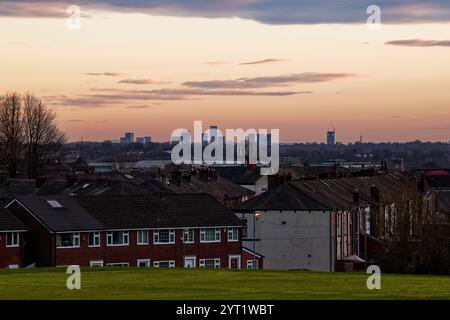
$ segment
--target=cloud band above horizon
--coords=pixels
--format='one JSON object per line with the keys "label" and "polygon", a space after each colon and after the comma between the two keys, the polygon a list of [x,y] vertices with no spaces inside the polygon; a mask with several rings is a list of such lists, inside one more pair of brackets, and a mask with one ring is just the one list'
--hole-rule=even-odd
{"label": "cloud band above horizon", "polygon": [[[182,0],[131,0],[127,1],[109,0],[77,0],[76,4],[84,11],[97,10],[120,12],[134,12],[146,14],[168,16],[184,16],[214,18],[221,18],[238,17],[257,21],[268,24],[308,24],[331,23],[365,23],[368,16],[366,12],[368,6],[372,5],[374,1],[364,0],[356,2],[352,0],[331,1],[323,0],[312,1],[304,0],[255,0],[251,1],[241,0],[234,1],[220,0],[201,1],[197,0],[188,1]],[[382,22],[389,23],[450,22],[450,2],[446,0],[429,0],[425,2],[417,0],[397,0],[393,1],[381,0],[376,3],[381,7]],[[0,16],[29,17],[67,17],[66,6],[73,4],[66,1],[40,0],[1,0]]]}

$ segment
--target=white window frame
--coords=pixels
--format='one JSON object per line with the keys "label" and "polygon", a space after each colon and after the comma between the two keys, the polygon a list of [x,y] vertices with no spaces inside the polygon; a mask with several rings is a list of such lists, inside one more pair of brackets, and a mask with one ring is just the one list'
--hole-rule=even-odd
{"label": "white window frame", "polygon": [[[80,232],[62,232],[56,234],[56,245],[57,249],[67,249],[76,248],[80,248],[80,242],[81,238],[80,236]],[[71,234],[72,236],[72,240],[73,244],[78,243],[77,245],[67,246],[58,246],[58,236],[62,235],[60,234]],[[77,242],[76,240],[77,238]]]}
{"label": "white window frame", "polygon": [[[221,241],[221,228],[201,228],[200,231],[200,242],[203,243],[220,243]],[[206,230],[214,230],[215,235],[215,239],[213,240],[206,240]]]}
{"label": "white window frame", "polygon": [[221,267],[221,263],[220,258],[211,258],[207,259],[200,259],[199,266],[201,268],[206,268],[206,261],[209,260],[214,260],[214,267],[213,269],[219,268]]}
{"label": "white window frame", "polygon": [[[90,232],[88,236],[88,246],[91,248],[100,247],[101,245],[101,233],[99,232]],[[92,246],[90,243],[90,238],[91,234],[93,237],[94,243]],[[98,239],[98,244],[94,244],[96,243],[96,239]]]}
{"label": "white window frame", "polygon": [[127,262],[120,262],[116,263],[107,263],[107,265],[105,266],[110,267],[129,267],[129,263]]}
{"label": "white window frame", "polygon": [[[153,231],[153,244],[158,245],[164,245],[171,244],[175,244],[175,229],[157,229]],[[159,236],[160,231],[168,231],[169,233],[169,242],[160,242],[160,234]]]}
{"label": "white window frame", "polygon": [[[183,243],[187,244],[191,244],[195,242],[195,230],[193,229],[184,229],[183,232]],[[188,239],[190,234],[192,234],[192,240],[187,240],[186,239],[186,235],[188,235]]]}
{"label": "white window frame", "polygon": [[17,264],[10,264],[9,266],[8,264],[8,269],[18,269],[19,267],[19,265]]}
{"label": "white window frame", "polygon": [[[107,245],[108,247],[121,246],[128,246],[129,244],[129,231],[127,230],[117,230],[113,231],[108,231],[107,234]],[[122,238],[125,239],[125,235],[126,237],[126,243],[125,241],[121,244],[113,244],[113,238],[114,232],[122,232],[123,234]]]}
{"label": "white window frame", "polygon": [[104,265],[104,261],[102,260],[91,260],[90,263],[90,267],[103,267]]}
{"label": "white window frame", "polygon": [[[19,247],[20,245],[20,232],[7,232],[5,237],[6,243],[6,247]],[[12,243],[10,244],[8,244],[8,236],[9,234],[12,238]]]}
{"label": "white window frame", "polygon": [[[163,261],[154,261],[153,266],[156,268],[160,268],[159,264],[162,263],[169,263],[169,267],[167,268],[175,268],[175,261],[173,260],[165,260]],[[162,266],[161,268],[163,268]]]}
{"label": "white window frame", "polygon": [[[149,257],[148,259],[137,259],[137,267],[146,268],[144,267],[149,267],[151,266]],[[144,266],[140,266],[139,264],[141,263],[145,263],[148,265]]]}
{"label": "white window frame", "polygon": [[[227,238],[228,242],[238,242],[239,240],[239,228],[236,227],[232,227],[227,229]],[[235,234],[235,239],[234,237],[230,237],[230,231],[234,236]]]}
{"label": "white window frame", "polygon": [[256,269],[260,269],[259,268],[258,260],[256,259],[254,260],[247,260],[247,264],[246,268],[250,270]]}
{"label": "white window frame", "polygon": [[[136,234],[137,240],[137,245],[148,245],[149,243],[149,234],[148,230],[137,230]],[[145,233],[146,235],[146,241],[144,242],[142,242],[142,239],[140,240],[140,234],[144,235]]]}

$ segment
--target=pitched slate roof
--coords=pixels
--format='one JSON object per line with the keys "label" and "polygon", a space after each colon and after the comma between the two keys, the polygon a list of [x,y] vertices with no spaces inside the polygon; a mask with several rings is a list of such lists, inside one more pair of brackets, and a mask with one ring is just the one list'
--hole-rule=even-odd
{"label": "pitched slate roof", "polygon": [[388,173],[388,175],[369,177],[347,178],[331,180],[327,179],[322,180],[298,181],[291,182],[281,185],[243,203],[234,210],[237,212],[246,212],[260,210],[301,210],[305,211],[339,209],[349,210],[355,207],[353,200],[353,193],[357,190],[359,194],[359,205],[362,207],[368,207],[376,203],[370,197],[370,190],[371,186],[375,186],[379,189],[381,198],[386,202],[393,200],[398,190],[406,190],[415,186],[408,177],[400,174],[393,175]]}
{"label": "pitched slate roof", "polygon": [[22,231],[27,230],[26,226],[20,221],[11,213],[6,209],[0,207],[0,231]]}
{"label": "pitched slate roof", "polygon": [[249,170],[244,166],[237,166],[223,167],[219,166],[215,167],[212,167],[218,172],[220,176],[240,185],[253,185],[262,177],[260,173],[260,168],[258,167],[253,170]]}
{"label": "pitched slate roof", "polygon": [[381,199],[385,202],[390,202],[395,200],[399,192],[415,189],[417,184],[410,178],[402,174],[396,174],[391,174],[369,177],[359,177],[334,180],[337,183],[348,188],[353,188],[351,190],[358,189],[361,198],[368,202],[371,202],[370,189],[373,186],[377,187],[380,192]]}
{"label": "pitched slate roof", "polygon": [[339,166],[312,165],[310,166],[288,166],[280,167],[279,174],[291,174],[293,180],[309,180],[321,178],[326,178],[331,177],[342,176],[350,171],[349,169]]}
{"label": "pitched slate roof", "polygon": [[433,189],[442,190],[450,190],[450,174],[445,175],[444,174],[440,175],[425,175],[424,177],[425,181],[429,188]]}
{"label": "pitched slate roof", "polygon": [[106,229],[125,229],[158,228],[200,227],[227,226],[243,226],[242,220],[235,216],[233,212],[223,206],[212,196],[208,194],[199,193],[197,194],[166,194],[162,197],[159,195],[138,195],[106,196],[102,195],[94,196],[78,196],[77,199],[81,206],[102,223]]}
{"label": "pitched slate roof", "polygon": [[9,197],[13,197],[21,195],[22,196],[32,195],[36,190],[36,180],[32,179],[10,179],[4,183],[0,187],[0,197],[4,198]]}
{"label": "pitched slate roof", "polygon": [[[67,196],[29,196],[25,197],[19,197],[15,199],[35,216],[44,225],[52,232],[84,231],[91,230],[101,230],[105,227],[96,219],[91,215],[82,207],[78,203],[74,198]],[[62,207],[58,208],[53,208],[47,201],[57,201]]]}
{"label": "pitched slate roof", "polygon": [[337,209],[344,209],[351,210],[355,205],[353,202],[353,193],[341,188],[327,180],[315,180],[302,183],[296,182],[292,182],[296,187],[299,191],[303,192],[313,198],[320,203],[330,208]]}
{"label": "pitched slate roof", "polygon": [[276,187],[266,192],[239,205],[235,210],[237,212],[251,212],[259,210],[288,210],[311,211],[319,211],[330,210],[328,207],[320,203],[306,193],[302,192],[291,183],[287,183]]}
{"label": "pitched slate roof", "polygon": [[220,177],[206,181],[203,180],[196,176],[191,176],[188,182],[183,176],[179,184],[171,182],[166,188],[172,193],[207,193],[213,195],[216,199],[239,198],[244,196],[248,196],[254,194],[253,192],[243,187],[224,178]]}
{"label": "pitched slate roof", "polygon": [[103,178],[98,177],[91,179],[81,179],[76,182],[72,186],[68,187],[66,181],[58,180],[47,181],[42,187],[34,192],[33,195],[40,196],[65,195],[112,195],[147,194],[152,193],[152,191],[144,187],[129,181],[119,179]]}
{"label": "pitched slate roof", "polygon": [[7,197],[5,198],[0,198],[0,207],[4,208],[15,199],[11,197]]}

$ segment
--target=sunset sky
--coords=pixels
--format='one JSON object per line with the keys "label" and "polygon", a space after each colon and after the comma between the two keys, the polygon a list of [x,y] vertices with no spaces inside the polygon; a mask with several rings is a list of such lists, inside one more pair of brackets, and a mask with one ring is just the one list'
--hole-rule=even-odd
{"label": "sunset sky", "polygon": [[[282,142],[324,142],[326,129],[336,127],[338,141],[355,142],[361,134],[366,141],[450,140],[450,1],[380,1],[382,25],[380,30],[372,30],[366,25],[368,1],[244,0],[183,1],[179,0],[155,1],[0,1],[0,95],[10,91],[30,91],[41,97],[57,112],[59,124],[68,134],[71,140],[95,140],[116,139],[126,131],[134,131],[136,136],[151,135],[154,140],[167,141],[175,128],[192,128],[194,120],[201,120],[206,127],[213,123],[221,128],[278,128]],[[82,10],[81,30],[68,30],[66,9],[68,5],[78,5]]]}

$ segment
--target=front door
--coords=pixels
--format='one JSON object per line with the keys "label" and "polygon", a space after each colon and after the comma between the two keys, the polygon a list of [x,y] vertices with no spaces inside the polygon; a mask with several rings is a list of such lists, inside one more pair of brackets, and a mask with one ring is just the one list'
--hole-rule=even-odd
{"label": "front door", "polygon": [[184,267],[187,268],[195,268],[196,266],[196,257],[185,257],[184,263]]}
{"label": "front door", "polygon": [[229,259],[229,268],[234,269],[240,269],[241,267],[241,257],[239,256],[230,256]]}

